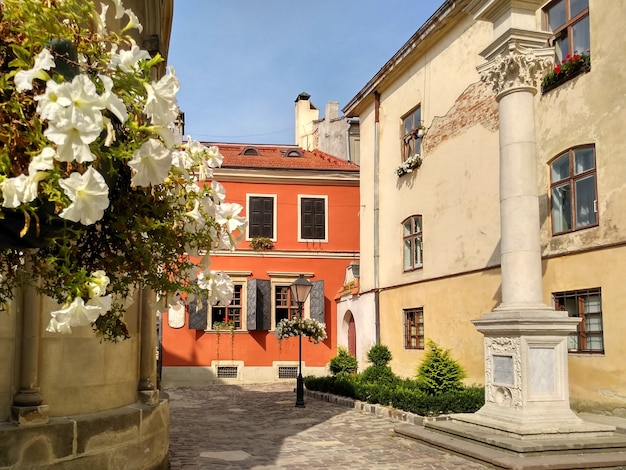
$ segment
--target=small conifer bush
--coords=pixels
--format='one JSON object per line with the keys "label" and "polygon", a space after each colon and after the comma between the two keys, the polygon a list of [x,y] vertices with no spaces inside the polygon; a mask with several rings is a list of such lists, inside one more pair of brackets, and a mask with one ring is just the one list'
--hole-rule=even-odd
{"label": "small conifer bush", "polygon": [[426,393],[433,395],[459,390],[463,388],[463,384],[462,380],[466,377],[466,373],[461,365],[451,357],[450,350],[446,350],[440,347],[434,342],[429,340],[427,344],[429,349],[424,359],[418,368],[416,380],[420,389]]}
{"label": "small conifer bush", "polygon": [[330,371],[333,376],[336,376],[343,373],[347,374],[351,374],[356,373],[358,366],[358,362],[356,357],[352,356],[345,347],[339,346],[337,349],[337,355],[330,359],[329,367]]}
{"label": "small conifer bush", "polygon": [[375,366],[385,366],[392,360],[392,355],[388,347],[382,344],[376,344],[370,348],[367,354],[368,360]]}

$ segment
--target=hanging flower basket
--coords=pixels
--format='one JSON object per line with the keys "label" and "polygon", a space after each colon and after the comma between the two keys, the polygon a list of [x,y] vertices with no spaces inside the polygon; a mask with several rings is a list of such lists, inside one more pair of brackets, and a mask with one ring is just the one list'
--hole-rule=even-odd
{"label": "hanging flower basket", "polygon": [[395,171],[398,177],[402,176],[408,173],[410,173],[415,169],[420,167],[423,161],[423,159],[420,154],[416,154],[407,159],[404,163],[397,167]]}
{"label": "hanging flower basket", "polygon": [[[1,0],[0,5],[0,271],[0,307],[10,301],[16,288],[36,284],[40,293],[56,300],[61,308],[50,313],[49,331],[69,333],[72,327],[91,325],[98,336],[114,342],[129,336],[123,318],[127,299],[138,287],[146,287],[162,294],[180,292],[207,294],[211,302],[229,303],[232,297],[232,283],[226,274],[209,270],[210,249],[233,249],[246,228],[240,205],[225,202],[225,188],[213,178],[213,169],[220,166],[223,158],[216,147],[206,147],[188,138],[184,145],[177,145],[171,129],[180,112],[175,98],[180,85],[172,67],[158,80],[152,79],[155,68],[164,61],[159,54],[152,56],[135,43],[130,32],[143,29],[135,14],[122,6],[122,0],[105,0],[96,6],[92,0]],[[109,31],[106,19],[113,15],[123,26],[120,31]],[[206,252],[199,269],[188,253]]]}
{"label": "hanging flower basket", "polygon": [[317,344],[325,339],[327,336],[325,328],[325,324],[314,319],[306,318],[294,318],[292,319],[282,319],[276,326],[275,335],[279,341],[290,337],[302,335],[303,336],[307,336],[309,340]]}

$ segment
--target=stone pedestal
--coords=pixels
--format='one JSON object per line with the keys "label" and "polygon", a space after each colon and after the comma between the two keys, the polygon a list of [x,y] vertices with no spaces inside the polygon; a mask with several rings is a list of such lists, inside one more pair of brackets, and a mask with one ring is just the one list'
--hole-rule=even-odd
{"label": "stone pedestal", "polygon": [[567,338],[569,333],[576,331],[579,318],[569,318],[566,312],[559,312],[546,307],[534,309],[494,311],[473,322],[478,330],[484,335],[485,355],[485,404],[477,413],[454,415],[455,420],[484,427],[508,436],[523,439],[547,439],[553,437],[577,436],[598,437],[614,431],[615,427],[584,422],[572,411],[569,404],[567,350]]}

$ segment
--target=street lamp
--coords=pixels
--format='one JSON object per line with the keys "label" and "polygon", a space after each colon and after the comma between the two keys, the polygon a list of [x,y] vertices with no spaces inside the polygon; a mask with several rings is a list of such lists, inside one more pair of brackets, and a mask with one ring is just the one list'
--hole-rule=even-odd
{"label": "street lamp", "polygon": [[[290,286],[292,298],[298,304],[298,315],[301,320],[302,316],[303,305],[310,293],[312,285],[307,279],[305,279],[303,274],[300,274],[298,278]],[[304,387],[302,373],[302,334],[300,330],[299,335],[299,363],[297,381],[297,393],[295,407],[305,407],[304,398]]]}

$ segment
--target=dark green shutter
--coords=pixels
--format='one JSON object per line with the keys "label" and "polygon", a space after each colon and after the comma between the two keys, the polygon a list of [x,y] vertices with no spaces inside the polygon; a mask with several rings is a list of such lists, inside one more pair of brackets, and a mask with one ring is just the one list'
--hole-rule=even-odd
{"label": "dark green shutter", "polygon": [[253,331],[256,330],[270,330],[271,326],[271,286],[269,280],[249,279],[247,285],[246,317],[247,323],[247,330]]}
{"label": "dark green shutter", "polygon": [[188,328],[196,330],[207,330],[208,295],[202,294],[199,300],[196,295],[190,303],[189,301],[189,321]]}
{"label": "dark green shutter", "polygon": [[310,294],[310,314],[311,318],[321,322],[325,323],[325,308],[324,285],[324,280],[312,281],[312,288]]}

